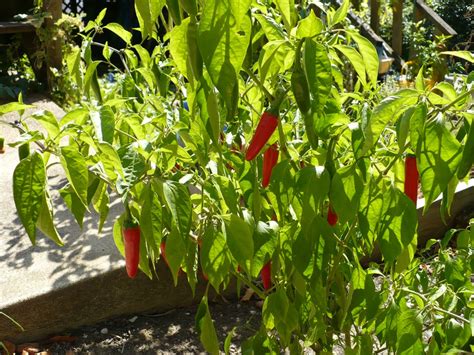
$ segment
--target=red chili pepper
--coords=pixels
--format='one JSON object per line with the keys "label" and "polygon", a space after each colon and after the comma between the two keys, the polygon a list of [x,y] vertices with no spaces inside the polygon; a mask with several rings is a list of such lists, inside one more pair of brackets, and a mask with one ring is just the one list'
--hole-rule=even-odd
{"label": "red chili pepper", "polygon": [[331,204],[329,204],[328,211],[327,220],[330,225],[333,226],[338,222],[338,217],[334,210],[333,209]]}
{"label": "red chili pepper", "polygon": [[262,186],[266,188],[269,184],[273,167],[275,166],[278,160],[279,152],[277,144],[273,144],[265,151],[263,159],[263,171]]}
{"label": "red chili pepper", "polygon": [[166,250],[166,245],[165,241],[162,241],[160,245],[160,249],[161,255],[167,266],[169,267],[168,261],[167,261],[166,257],[166,253],[165,248]]}
{"label": "red chili pepper", "polygon": [[270,289],[272,285],[271,276],[271,261],[268,261],[263,267],[261,271],[261,276],[264,288],[266,290]]}
{"label": "red chili pepper", "polygon": [[137,226],[133,227],[127,227],[123,229],[125,252],[126,267],[127,273],[130,278],[134,278],[137,274],[139,262],[140,242],[140,228]]}
{"label": "red chili pepper", "polygon": [[419,173],[417,168],[416,157],[412,155],[407,155],[405,162],[405,174],[404,191],[407,196],[414,202],[416,207],[418,193]]}
{"label": "red chili pepper", "polygon": [[246,153],[246,160],[250,161],[256,157],[267,142],[277,127],[278,125],[278,116],[275,115],[269,112],[264,112],[261,117],[252,139]]}

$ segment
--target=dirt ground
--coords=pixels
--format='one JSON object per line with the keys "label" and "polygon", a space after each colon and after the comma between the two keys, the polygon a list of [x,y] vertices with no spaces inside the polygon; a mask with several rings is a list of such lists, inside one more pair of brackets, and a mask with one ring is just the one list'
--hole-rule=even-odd
{"label": "dirt ground", "polygon": [[[23,354],[31,353],[52,354],[135,354],[198,353],[204,352],[195,328],[195,314],[197,307],[193,306],[189,308],[177,309],[161,314],[144,314],[121,317],[90,326],[85,326],[59,335],[45,342],[34,344],[26,344],[17,347],[17,353],[21,354],[24,348]],[[231,352],[236,352],[240,347],[241,343],[258,329],[261,315],[261,309],[255,300],[247,302],[217,303],[210,304],[210,310],[221,345],[222,350],[224,341],[229,331],[236,327],[235,335],[232,340]]]}

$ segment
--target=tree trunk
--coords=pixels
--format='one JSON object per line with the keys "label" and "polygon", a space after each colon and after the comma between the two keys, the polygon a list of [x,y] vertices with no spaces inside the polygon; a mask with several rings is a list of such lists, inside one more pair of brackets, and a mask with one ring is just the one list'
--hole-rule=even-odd
{"label": "tree trunk", "polygon": [[379,34],[379,27],[380,23],[379,18],[379,10],[380,4],[379,0],[370,0],[370,26],[376,34]]}
{"label": "tree trunk", "polygon": [[403,37],[402,30],[403,22],[402,24],[403,17],[402,19],[403,5],[403,0],[393,0],[392,10],[393,10],[392,38],[392,47],[398,55],[402,56],[402,41]]}
{"label": "tree trunk", "polygon": [[45,19],[44,26],[51,31],[50,32],[54,36],[45,44],[46,48],[46,63],[48,70],[48,83],[50,89],[53,83],[54,77],[50,68],[61,69],[62,63],[62,42],[60,38],[54,38],[55,28],[55,23],[61,18],[62,14],[62,0],[43,0],[43,10],[50,13],[52,18]]}

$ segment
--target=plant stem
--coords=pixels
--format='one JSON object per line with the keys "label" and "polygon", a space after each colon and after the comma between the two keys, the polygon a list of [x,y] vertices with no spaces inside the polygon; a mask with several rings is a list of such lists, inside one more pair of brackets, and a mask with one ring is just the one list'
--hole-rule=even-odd
{"label": "plant stem", "polygon": [[245,278],[238,272],[233,273],[235,274],[236,278],[242,282],[254,291],[261,299],[265,299],[266,297],[265,293],[264,293],[260,290],[255,285],[250,282]]}
{"label": "plant stem", "polygon": [[264,93],[267,98],[270,102],[274,102],[274,98],[272,94],[267,90],[263,84],[251,70],[243,69]]}

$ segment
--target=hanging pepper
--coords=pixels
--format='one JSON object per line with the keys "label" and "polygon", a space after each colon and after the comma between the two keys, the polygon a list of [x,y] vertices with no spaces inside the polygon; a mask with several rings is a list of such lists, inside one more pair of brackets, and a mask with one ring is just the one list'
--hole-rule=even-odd
{"label": "hanging pepper", "polygon": [[300,41],[295,52],[295,59],[291,79],[291,85],[294,96],[299,109],[304,116],[310,110],[311,106],[309,90],[309,86],[306,75],[301,64],[301,53],[302,41]]}
{"label": "hanging pepper", "polygon": [[188,57],[191,68],[193,74],[195,79],[198,80],[202,77],[203,69],[203,60],[199,49],[197,40],[198,32],[198,25],[195,16],[191,16],[191,19],[188,25],[187,33],[188,53]]}
{"label": "hanging pepper", "polygon": [[334,210],[333,209],[331,204],[329,204],[328,211],[327,220],[330,225],[333,226],[338,223],[338,217]]}
{"label": "hanging pepper", "polygon": [[268,261],[262,268],[261,272],[261,276],[264,289],[267,290],[271,288],[272,287],[271,274],[271,261]]}
{"label": "hanging pepper", "polygon": [[139,262],[140,240],[140,227],[134,224],[125,225],[123,229],[123,235],[124,239],[125,253],[126,267],[127,273],[130,278],[134,278],[137,274]]}
{"label": "hanging pepper", "polygon": [[247,150],[245,159],[249,161],[253,160],[260,152],[261,150],[268,141],[278,126],[279,122],[278,113],[279,115],[279,108],[286,95],[285,91],[282,89],[278,89],[276,97],[274,98],[270,108],[262,114],[262,115]]}
{"label": "hanging pepper", "polygon": [[165,248],[166,250],[166,245],[165,241],[162,241],[160,244],[160,249],[161,255],[163,259],[167,266],[169,266],[166,256],[166,253]]}
{"label": "hanging pepper", "polygon": [[262,185],[264,188],[268,186],[270,182],[271,175],[273,167],[275,166],[278,160],[279,153],[278,146],[277,144],[272,144],[265,152],[263,158],[262,181]]}
{"label": "hanging pepper", "polygon": [[405,161],[405,174],[404,191],[407,196],[414,202],[416,207],[418,193],[419,173],[417,168],[416,157],[413,155],[407,155]]}
{"label": "hanging pepper", "polygon": [[3,154],[5,152],[4,147],[4,138],[2,137],[0,137],[0,154]]}
{"label": "hanging pepper", "polygon": [[254,134],[246,153],[246,160],[250,161],[254,159],[265,145],[276,129],[278,125],[278,116],[271,113],[267,111],[263,113]]}

